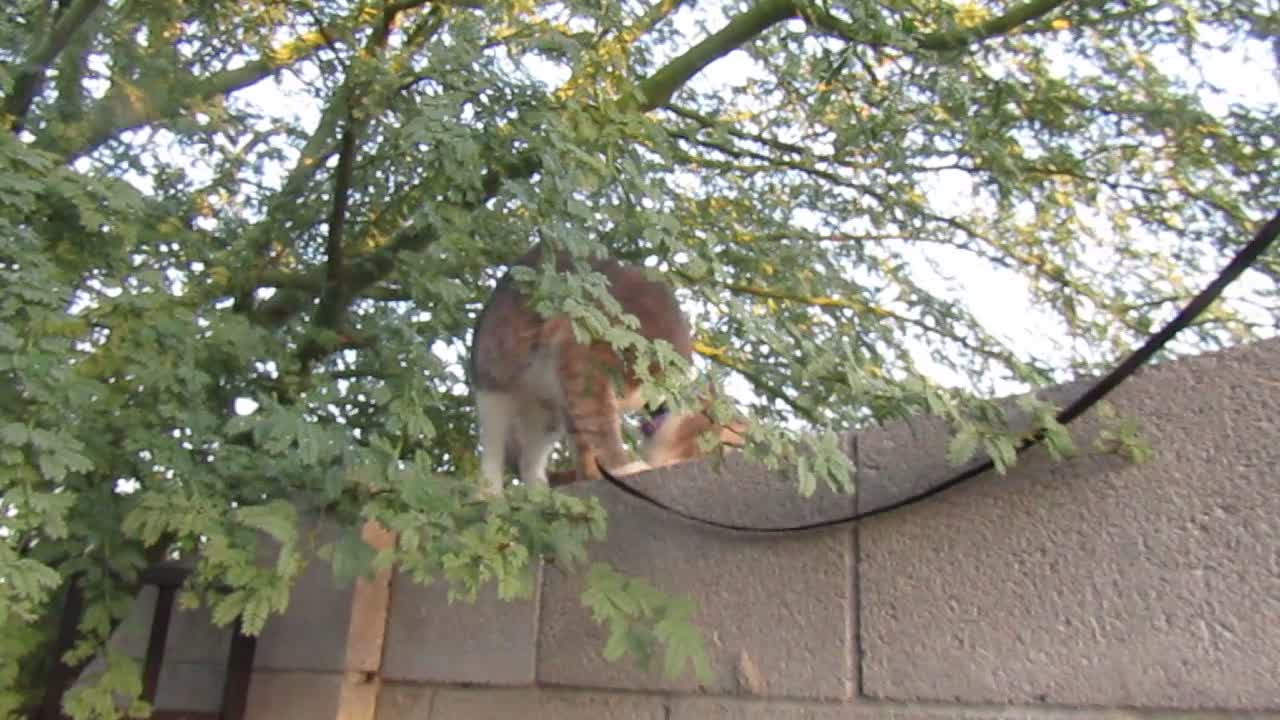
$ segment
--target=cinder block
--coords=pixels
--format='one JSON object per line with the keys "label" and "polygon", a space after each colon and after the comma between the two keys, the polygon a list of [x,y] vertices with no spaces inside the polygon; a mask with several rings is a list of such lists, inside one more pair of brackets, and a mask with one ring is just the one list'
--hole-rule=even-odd
{"label": "cinder block", "polygon": [[[383,572],[370,581],[340,582],[333,574],[331,565],[326,561],[312,557],[298,579],[292,591],[289,606],[283,615],[271,616],[258,639],[254,662],[254,668],[282,670],[303,670],[325,672],[356,671],[373,672],[378,669],[386,610],[389,575]],[[327,522],[320,522],[302,530],[317,533],[319,544],[333,538],[337,531]],[[369,525],[363,531],[364,539],[375,547],[390,540],[390,536]]]}
{"label": "cinder block", "polygon": [[[109,645],[113,651],[123,653],[135,659],[141,664],[144,657],[149,640],[158,590],[154,587],[143,587],[138,594],[125,617],[121,621],[109,641]],[[73,686],[81,686],[102,674],[106,668],[105,660],[100,654],[89,663]]]}
{"label": "cinder block", "polygon": [[229,652],[233,631],[231,626],[219,627],[213,624],[209,609],[203,606],[196,609],[182,610],[175,599],[165,646],[164,661],[166,665],[172,663],[225,665]]}
{"label": "cinder block", "polygon": [[217,712],[221,710],[225,677],[225,657],[221,664],[209,663],[165,663],[161,668],[155,700],[155,708],[163,710],[178,710],[208,712]]}
{"label": "cinder block", "polygon": [[325,672],[337,672],[345,669],[348,626],[350,617],[355,584],[342,585],[335,579],[328,563],[312,560],[301,574],[292,590],[289,606],[284,614],[270,617],[259,636],[254,661],[254,669],[303,670]]}
{"label": "cinder block", "polygon": [[110,647],[117,652],[122,652],[134,658],[142,659],[145,655],[151,632],[158,592],[157,587],[149,586],[141,589],[129,611],[117,627],[110,640]]}
{"label": "cinder block", "polygon": [[259,671],[254,673],[249,686],[245,716],[247,720],[373,720],[379,687],[376,679],[370,679],[363,673],[308,673]]}
{"label": "cinder block", "polygon": [[246,720],[321,720],[325,718],[335,718],[345,678],[342,674],[256,671],[250,681],[246,703]]}
{"label": "cinder block", "polygon": [[820,703],[758,700],[745,700],[726,698],[679,698],[672,701],[670,720],[870,720],[888,716],[845,705]]}
{"label": "cinder block", "polygon": [[[1140,720],[1137,714],[1119,711],[1097,710],[1041,709],[1032,707],[999,708],[959,706],[929,706],[860,702],[845,704],[806,702],[685,697],[671,700],[670,720]],[[1211,716],[1197,713],[1196,720],[1228,720],[1229,715]],[[1154,716],[1143,714],[1145,720],[1158,720]]]}
{"label": "cinder block", "polygon": [[530,689],[437,689],[426,686],[389,684],[383,686],[378,708],[379,720],[529,720],[664,720],[665,712],[662,699],[631,694],[614,695],[599,693]]}
{"label": "cinder block", "polygon": [[[1143,466],[1112,457],[1082,457],[1062,465],[1048,462],[1040,450],[1027,455],[1007,477],[983,477],[924,503],[862,523],[859,534],[862,679],[865,694],[885,699],[1231,710],[1280,709],[1280,492],[1280,418],[1280,342],[1271,341],[1149,369],[1119,388],[1112,396],[1119,411],[1140,419],[1157,455]],[[865,433],[858,440],[860,459],[875,458],[875,472],[912,466],[912,457],[941,457],[947,440],[941,432],[904,447],[900,427]]]}
{"label": "cinder block", "polygon": [[529,599],[506,602],[498,600],[495,587],[487,586],[473,603],[447,601],[447,584],[442,580],[426,587],[405,576],[396,576],[392,583],[386,644],[381,673],[385,679],[424,682],[451,682],[493,685],[528,685],[534,681],[536,631],[540,582],[536,582],[533,596]]}
{"label": "cinder block", "polygon": [[[431,716],[431,709],[437,690],[435,686],[412,684],[403,684],[389,681],[382,684],[378,696],[376,720],[429,720]],[[485,692],[485,690],[476,690],[476,692]]]}
{"label": "cinder block", "polygon": [[[697,604],[696,622],[704,631],[715,677],[709,688],[700,688],[691,671],[670,680],[658,668],[645,673],[629,660],[611,663],[602,658],[605,635],[582,606],[583,574],[567,575],[551,567],[545,572],[537,668],[538,682],[578,687],[687,690],[805,697],[846,698],[853,688],[850,602],[852,533],[846,528],[781,538],[742,535],[702,529],[624,495],[604,482],[576,485],[570,492],[598,494],[609,515],[609,540],[588,548],[592,559],[608,561],[625,573],[646,578],[665,591],[691,596]],[[745,461],[732,472],[719,476],[697,462],[631,477],[624,480],[683,509],[732,521],[782,524],[819,516],[820,511],[798,502],[791,481],[745,467]],[[833,511],[848,513],[850,503]]]}

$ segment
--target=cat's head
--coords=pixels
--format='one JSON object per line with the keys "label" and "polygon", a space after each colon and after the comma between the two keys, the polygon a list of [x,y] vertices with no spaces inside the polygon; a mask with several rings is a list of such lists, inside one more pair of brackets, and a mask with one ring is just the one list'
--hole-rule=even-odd
{"label": "cat's head", "polygon": [[[742,447],[745,443],[745,434],[750,423],[739,414],[727,423],[717,422],[710,410],[715,400],[714,392],[708,392],[697,409],[686,412],[668,412],[665,406],[650,412],[650,417],[640,426],[644,437],[640,447],[640,454],[650,466],[668,465],[692,459],[724,447]],[[708,436],[714,438],[714,442],[707,440]]]}

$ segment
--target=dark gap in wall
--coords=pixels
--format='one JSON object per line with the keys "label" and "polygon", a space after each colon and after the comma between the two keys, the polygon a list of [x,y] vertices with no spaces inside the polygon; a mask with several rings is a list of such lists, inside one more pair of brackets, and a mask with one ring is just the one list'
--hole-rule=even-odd
{"label": "dark gap in wall", "polygon": [[[851,582],[850,615],[848,622],[848,632],[851,636],[846,645],[851,651],[850,670],[854,676],[853,690],[855,698],[864,698],[863,659],[863,646],[861,621],[860,552],[862,521],[856,521],[852,529],[849,565]],[[858,433],[851,433],[848,451],[855,469],[855,483],[857,483],[862,467],[859,455]],[[857,495],[857,485],[855,484],[855,512],[861,512],[861,503]]]}

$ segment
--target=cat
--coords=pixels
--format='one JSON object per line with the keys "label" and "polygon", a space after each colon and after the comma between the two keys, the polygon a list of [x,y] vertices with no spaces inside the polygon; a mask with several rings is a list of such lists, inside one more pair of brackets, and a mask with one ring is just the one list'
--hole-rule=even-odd
{"label": "cat", "polygon": [[[478,316],[472,339],[468,369],[478,415],[481,449],[481,472],[487,494],[500,494],[507,470],[514,469],[523,482],[536,486],[548,486],[547,463],[556,444],[567,432],[574,451],[577,479],[600,479],[598,464],[617,477],[701,455],[698,437],[716,427],[705,410],[711,399],[708,395],[701,412],[652,414],[641,450],[645,460],[633,460],[622,439],[621,415],[643,408],[638,379],[630,362],[604,341],[580,343],[574,337],[567,314],[542,317],[532,309],[507,272]],[[625,312],[639,319],[638,334],[650,340],[666,340],[686,361],[692,356],[693,342],[690,324],[669,284],[652,278],[642,269],[602,257],[587,264],[607,279],[609,291]],[[742,445],[742,421],[720,429],[720,442]],[[538,267],[544,254],[539,244],[515,262],[515,266]],[[556,258],[556,270],[568,271],[571,266],[566,258]],[[649,368],[656,377],[661,367]]]}
{"label": "cat", "polygon": [[720,423],[712,416],[711,409],[715,395],[713,387],[704,392],[701,408],[697,412],[669,413],[662,406],[642,424],[641,429],[644,438],[639,451],[649,466],[654,467],[677,463],[704,454],[705,436],[718,432],[717,444],[732,447],[743,447],[748,423],[740,415],[725,423]]}

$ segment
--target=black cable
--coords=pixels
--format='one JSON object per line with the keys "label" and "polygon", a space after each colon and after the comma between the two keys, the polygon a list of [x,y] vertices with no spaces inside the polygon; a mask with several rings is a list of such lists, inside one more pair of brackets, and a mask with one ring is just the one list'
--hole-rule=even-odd
{"label": "black cable", "polygon": [[[1065,425],[1080,416],[1103,398],[1147,361],[1219,297],[1225,288],[1233,282],[1261,256],[1280,237],[1280,213],[1276,214],[1231,261],[1208,286],[1197,295],[1169,322],[1084,393],[1056,415],[1057,421]],[[821,521],[778,527],[761,527],[722,522],[696,516],[672,507],[611,475],[597,463],[597,467],[608,482],[623,492],[667,512],[702,526],[745,533],[774,534],[804,532],[837,526],[872,517],[912,505],[939,494],[993,468],[995,463],[989,458],[965,469],[939,484],[875,509]],[[1015,452],[1020,453],[1042,441],[1044,436],[1041,432],[1019,444]]]}

